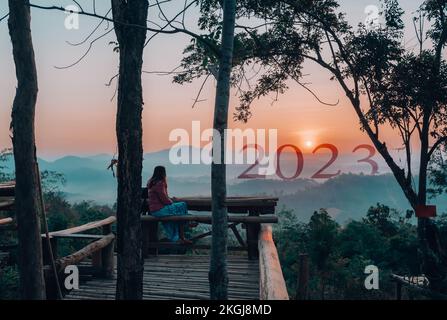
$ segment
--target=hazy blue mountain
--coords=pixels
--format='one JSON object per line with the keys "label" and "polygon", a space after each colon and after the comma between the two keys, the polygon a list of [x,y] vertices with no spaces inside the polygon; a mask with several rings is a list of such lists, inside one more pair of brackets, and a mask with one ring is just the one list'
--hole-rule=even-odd
{"label": "hazy blue mountain", "polygon": [[[308,220],[313,211],[323,208],[329,209],[329,213],[339,221],[343,222],[350,219],[359,219],[363,217],[370,206],[380,203],[384,204],[399,210],[404,213],[407,209],[411,209],[400,188],[392,175],[388,174],[384,175],[371,176],[350,174],[345,174],[329,180],[312,188],[308,188],[303,192],[297,192],[291,195],[285,195],[280,198],[280,204],[288,208],[293,208],[295,212],[301,220]],[[428,201],[429,203],[438,205],[438,215],[447,211],[447,198],[445,195]]]}
{"label": "hazy blue mountain", "polygon": [[[362,217],[370,206],[379,202],[402,211],[409,209],[408,204],[392,175],[386,173],[374,176],[364,175],[363,171],[367,172],[369,168],[364,166],[353,170],[352,164],[356,164],[356,159],[349,156],[339,156],[339,163],[328,168],[327,172],[331,173],[340,170],[344,172],[356,172],[343,174],[328,180],[315,180],[306,178],[327,162],[327,156],[319,159],[320,163],[310,161],[313,155],[305,155],[305,167],[301,178],[289,181],[281,180],[276,177],[268,177],[264,179],[237,179],[239,175],[248,168],[248,165],[228,165],[227,170],[228,195],[233,196],[267,195],[279,197],[279,208],[293,209],[301,220],[307,220],[313,211],[326,207],[334,217],[341,222],[354,218]],[[66,156],[54,161],[48,161],[39,158],[40,168],[44,170],[56,171],[65,175],[66,183],[62,188],[69,201],[74,202],[85,200],[91,200],[101,204],[107,204],[111,205],[115,202],[117,185],[111,171],[106,169],[114,155],[107,154],[99,154],[85,157],[75,156]],[[143,186],[150,177],[154,167],[158,165],[167,166],[169,190],[171,196],[210,196],[210,166],[202,164],[190,164],[174,165],[169,160],[169,149],[145,154],[143,164]],[[290,176],[296,169],[296,157],[290,154],[284,154],[281,159],[282,163],[281,168],[286,176]],[[439,213],[447,211],[447,197],[443,196],[432,201],[438,208]],[[11,157],[6,163],[7,170],[13,170],[13,160]],[[191,153],[194,148],[188,147],[181,147]],[[382,167],[380,173],[386,172]]]}
{"label": "hazy blue mountain", "polygon": [[304,192],[308,189],[314,188],[319,186],[318,182],[308,179],[299,179],[287,181],[276,179],[256,179],[252,180],[251,179],[240,182],[236,182],[228,186],[228,194],[231,196],[257,196],[261,195],[268,196],[275,196],[281,198],[284,196],[294,194],[298,192]]}

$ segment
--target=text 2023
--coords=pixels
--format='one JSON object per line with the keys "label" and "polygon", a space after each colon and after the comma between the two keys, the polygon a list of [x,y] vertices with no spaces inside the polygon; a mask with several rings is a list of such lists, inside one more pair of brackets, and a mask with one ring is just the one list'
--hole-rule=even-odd
{"label": "text 2023", "polygon": [[[292,180],[298,178],[302,172],[304,167],[304,157],[302,151],[297,146],[290,144],[286,144],[279,147],[276,152],[276,175],[282,179],[287,180]],[[327,173],[327,169],[335,162],[338,156],[339,152],[336,146],[328,143],[317,145],[312,152],[313,155],[322,149],[326,149],[331,152],[331,156],[328,162],[320,169],[311,176],[312,179],[327,179],[332,178],[341,174],[340,170],[334,173]],[[293,150],[297,160],[297,166],[295,172],[292,176],[285,176],[281,168],[281,154],[287,147]],[[370,175],[374,175],[378,173],[378,163],[372,158],[376,155],[376,150],[373,146],[366,144],[361,144],[352,149],[353,154],[359,150],[363,149],[368,151],[368,155],[364,158],[357,160],[357,163],[368,163],[371,167]],[[238,179],[265,179],[266,175],[251,173],[259,164],[258,159],[253,164],[246,169],[243,173],[238,176]],[[259,152],[264,156],[264,150],[259,145],[256,144],[252,145],[245,145],[242,150],[245,150],[249,148],[253,148]]]}

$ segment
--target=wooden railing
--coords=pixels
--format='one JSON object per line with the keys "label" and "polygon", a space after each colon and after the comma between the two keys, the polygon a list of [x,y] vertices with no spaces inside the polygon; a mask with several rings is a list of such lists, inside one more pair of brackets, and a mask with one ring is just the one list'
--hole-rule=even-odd
{"label": "wooden railing", "polygon": [[[45,275],[47,286],[47,295],[50,299],[56,297],[57,289],[55,286],[56,284],[50,265],[51,261],[51,254],[53,255],[58,275],[63,276],[65,268],[70,265],[75,265],[86,259],[87,257],[91,257],[91,267],[88,268],[84,267],[80,269],[80,273],[88,273],[100,278],[112,278],[114,269],[114,244],[115,236],[112,232],[112,224],[116,222],[116,217],[111,216],[105,219],[88,223],[83,225],[63,230],[51,232],[49,234],[51,243],[52,253],[49,252],[45,234],[42,234],[42,242]],[[93,241],[81,249],[67,256],[59,258],[57,250],[58,245],[57,240],[61,238],[91,240]],[[80,233],[98,228],[102,228],[102,235],[97,235]]]}
{"label": "wooden railing", "polygon": [[260,230],[258,243],[259,257],[260,281],[260,300],[289,300],[288,294],[280,263],[276,247],[273,240],[271,225],[266,224],[262,224]]}

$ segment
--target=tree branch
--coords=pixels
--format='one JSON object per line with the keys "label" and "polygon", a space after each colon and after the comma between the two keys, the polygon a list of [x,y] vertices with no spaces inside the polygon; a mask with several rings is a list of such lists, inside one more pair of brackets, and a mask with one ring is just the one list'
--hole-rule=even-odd
{"label": "tree branch", "polygon": [[444,136],[436,141],[435,143],[431,148],[428,153],[428,158],[430,161],[430,159],[432,155],[436,150],[442,143],[447,142],[447,136]]}
{"label": "tree branch", "polygon": [[[77,14],[88,16],[101,19],[124,26],[129,27],[138,28],[142,28],[152,32],[168,34],[174,34],[181,33],[186,34],[196,39],[204,44],[218,56],[220,55],[220,49],[211,42],[199,35],[186,29],[177,28],[171,25],[172,30],[168,30],[156,29],[136,24],[126,23],[113,19],[93,13],[82,11]],[[46,10],[55,10],[65,12],[71,12],[62,7],[54,6],[45,6],[33,4],[29,4],[30,7]]]}

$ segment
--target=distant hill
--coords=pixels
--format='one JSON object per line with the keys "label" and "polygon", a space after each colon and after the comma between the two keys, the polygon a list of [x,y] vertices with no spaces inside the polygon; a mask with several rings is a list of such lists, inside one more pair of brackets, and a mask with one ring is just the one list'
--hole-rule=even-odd
{"label": "distant hill", "polygon": [[309,189],[319,187],[318,183],[309,179],[298,179],[290,181],[267,179],[258,179],[254,180],[247,180],[240,182],[236,182],[228,186],[228,194],[231,196],[236,196],[241,195],[246,196],[257,195],[274,196],[282,198],[287,195],[292,195],[298,192],[304,192]]}
{"label": "distant hill", "polygon": [[[275,178],[242,180],[237,178],[248,166],[244,165],[229,165],[227,169],[228,194],[234,196],[270,195],[279,197],[279,208],[293,209],[301,220],[308,220],[313,211],[323,208],[328,208],[331,215],[341,222],[351,219],[363,217],[369,207],[379,202],[402,211],[409,208],[408,204],[392,175],[387,173],[373,176],[356,173],[346,173],[326,181],[301,178],[290,181],[286,181]],[[67,182],[63,189],[69,201],[74,202],[85,200],[92,200],[100,204],[114,204],[116,197],[116,180],[107,168],[113,156],[108,154],[101,154],[87,157],[67,156],[51,162],[39,158],[40,169],[54,171],[64,174]],[[211,187],[210,180],[210,166],[202,164],[190,165],[174,165],[169,162],[169,150],[163,150],[158,152],[145,154],[143,164],[143,185],[147,181],[156,165],[166,165],[168,174],[169,191],[172,196],[209,196]],[[284,155],[283,164],[284,171],[293,172],[294,160],[290,155]],[[447,197],[443,196],[431,202],[437,204],[439,212],[447,212]],[[12,172],[14,164],[11,157],[6,163],[7,170]],[[320,164],[308,165],[307,170],[313,172]],[[340,164],[340,168],[348,167],[347,163],[353,159],[347,160]],[[327,170],[334,171],[336,167]]]}
{"label": "distant hill", "polygon": [[[280,204],[288,208],[293,208],[295,212],[301,220],[308,220],[313,211],[323,208],[329,208],[329,211],[338,221],[343,222],[350,219],[359,219],[363,217],[370,206],[380,202],[403,212],[410,208],[408,203],[393,176],[389,174],[384,175],[372,176],[349,174],[345,174],[329,180],[322,184],[291,195],[285,195],[280,198]],[[437,205],[439,213],[447,212],[447,197],[443,196],[431,201],[432,203]]]}

